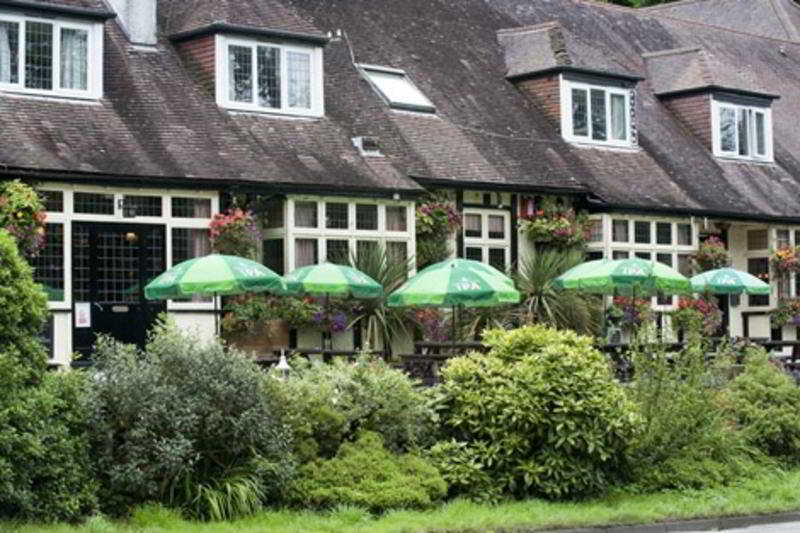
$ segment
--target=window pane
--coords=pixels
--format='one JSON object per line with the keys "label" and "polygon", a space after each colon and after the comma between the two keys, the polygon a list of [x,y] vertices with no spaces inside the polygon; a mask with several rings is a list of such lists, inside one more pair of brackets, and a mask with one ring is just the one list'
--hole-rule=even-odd
{"label": "window pane", "polygon": [[289,51],[287,55],[288,79],[288,104],[290,108],[298,108],[311,109],[311,57],[309,54]]}
{"label": "window pane", "polygon": [[63,212],[63,191],[39,191],[39,195],[45,207],[45,210],[49,212]]}
{"label": "window pane", "polygon": [[751,230],[747,231],[747,250],[764,250],[768,248],[768,233],[766,229],[761,230]]}
{"label": "window pane", "polygon": [[356,228],[359,230],[378,230],[378,210],[377,205],[363,204],[358,204],[356,207]]}
{"label": "window pane", "polygon": [[126,195],[123,199],[123,208],[127,210],[130,209],[135,209],[135,216],[145,216],[162,217],[162,199],[158,196],[152,196]]}
{"label": "window pane", "polygon": [[[656,256],[656,261],[671,267],[673,266],[672,261],[672,254],[668,253],[657,253]],[[659,296],[657,299],[657,305],[670,305],[674,302],[672,296]]]}
{"label": "window pane", "polygon": [[744,156],[749,155],[749,122],[748,117],[749,111],[745,109],[738,109],[738,126],[739,154]]}
{"label": "window pane", "polygon": [[318,263],[318,256],[317,241],[314,239],[295,239],[295,268],[299,268],[304,266],[313,265]]}
{"label": "window pane", "polygon": [[478,214],[466,214],[464,217],[464,229],[466,237],[480,238],[483,236],[482,229],[482,216]]}
{"label": "window pane", "polygon": [[755,112],[755,125],[756,147],[756,153],[759,155],[766,155],[765,118],[765,114],[761,112]]}
{"label": "window pane", "polygon": [[378,249],[378,241],[357,241],[356,246],[356,251],[359,261],[363,261],[365,257],[370,257],[370,255],[376,253]]}
{"label": "window pane", "polygon": [[468,259],[477,261],[482,262],[483,260],[483,252],[481,248],[473,247],[465,247],[465,258]]}
{"label": "window pane", "polygon": [[601,219],[595,219],[589,221],[589,242],[603,242],[603,225]]}
{"label": "window pane", "polygon": [[586,261],[599,260],[604,258],[604,253],[601,251],[588,251],[586,254]]}
{"label": "window pane", "polygon": [[488,231],[490,239],[505,239],[505,217],[501,216],[493,215],[488,215]]}
{"label": "window pane", "polygon": [[399,73],[371,70],[364,70],[365,74],[390,104],[401,104],[431,108],[434,106],[427,97],[412,84],[404,73]]}
{"label": "window pane", "polygon": [[791,296],[790,277],[789,272],[782,272],[776,275],[777,281],[777,290],[779,298],[788,298]]}
{"label": "window pane", "polygon": [[[208,229],[172,228],[172,262],[173,266],[186,260],[208,255],[212,252]],[[191,298],[180,299],[184,301],[201,302],[210,302],[212,298],[204,296],[197,295]]]}
{"label": "window pane", "polygon": [[114,208],[114,194],[104,194],[76,192],[74,195],[74,210],[76,213],[95,214],[102,214],[113,215],[115,211]]}
{"label": "window pane", "polygon": [[506,272],[506,250],[503,248],[489,248],[489,264],[493,267],[502,272]]}
{"label": "window pane", "polygon": [[317,202],[296,202],[294,207],[295,213],[295,226],[305,228],[318,228],[318,221]]}
{"label": "window pane", "polygon": [[232,45],[229,48],[229,100],[237,102],[247,102],[252,103],[253,99],[253,78],[252,49],[247,47]]}
{"label": "window pane", "polygon": [[19,24],[14,22],[0,21],[0,83],[19,83]]}
{"label": "window pane", "polygon": [[407,209],[403,206],[386,206],[386,231],[400,231],[404,232],[407,231]]}
{"label": "window pane", "polygon": [[677,259],[678,264],[677,269],[681,274],[687,277],[691,277],[693,274],[692,262],[692,258],[690,254],[678,254]]}
{"label": "window pane", "polygon": [[408,258],[408,248],[406,242],[390,242],[392,241],[386,243],[386,252],[388,260],[396,264],[403,264],[407,266],[409,265]]}
{"label": "window pane", "polygon": [[84,30],[67,28],[63,28],[61,32],[60,67],[60,86],[65,89],[82,90],[87,90],[88,86],[88,32]]}
{"label": "window pane", "polygon": [[25,84],[26,88],[51,90],[53,86],[53,24],[34,22],[26,22],[25,58]]}
{"label": "window pane", "polygon": [[612,254],[612,259],[616,260],[621,259],[628,259],[630,254],[626,251],[613,251]]}
{"label": "window pane", "polygon": [[642,244],[647,244],[651,242],[651,223],[648,221],[635,221],[634,225],[635,233],[635,242]]}
{"label": "window pane", "polygon": [[627,220],[612,220],[612,240],[615,242],[629,242],[629,224]]}
{"label": "window pane", "polygon": [[591,97],[592,136],[592,139],[606,141],[607,137],[606,110],[606,92],[598,89],[593,89],[590,91]]}
{"label": "window pane", "polygon": [[573,135],[580,136],[588,136],[588,112],[587,91],[583,89],[572,89],[572,121]]}
{"label": "window pane", "polygon": [[672,244],[672,224],[668,223],[658,222],[656,225],[656,240],[657,244],[666,245]]}
{"label": "window pane", "polygon": [[692,228],[691,224],[677,224],[677,244],[680,245],[691,246],[693,243],[693,235]]}
{"label": "window pane", "polygon": [[265,228],[271,229],[284,228],[284,201],[281,199],[271,199],[264,203],[262,214],[262,222]]}
{"label": "window pane", "polygon": [[729,107],[722,107],[720,110],[720,149],[724,152],[734,152],[736,149],[736,113],[734,109]]}
{"label": "window pane", "polygon": [[[765,281],[768,281],[769,267],[769,263],[768,258],[750,258],[748,261],[748,272],[760,278]],[[769,306],[769,295],[749,295],[749,306]]]}
{"label": "window pane", "polygon": [[789,230],[776,230],[776,239],[778,248],[787,247],[790,245],[790,234]]}
{"label": "window pane", "polygon": [[652,260],[652,254],[649,252],[635,252],[634,256],[639,259],[642,259],[648,261]]}
{"label": "window pane", "polygon": [[284,239],[270,239],[263,241],[263,251],[262,262],[264,265],[280,275],[284,274]]}
{"label": "window pane", "polygon": [[280,49],[272,47],[258,46],[257,51],[258,83],[258,105],[262,107],[273,108],[281,108],[280,81]]}
{"label": "window pane", "polygon": [[64,232],[62,224],[46,224],[45,243],[38,256],[30,262],[34,270],[34,278],[36,282],[42,284],[49,301],[65,301],[64,292]]}
{"label": "window pane", "polygon": [[326,241],[326,259],[328,262],[345,265],[349,264],[350,255],[348,241],[346,240],[334,240],[330,239]]}
{"label": "window pane", "polygon": [[331,229],[348,229],[349,225],[348,220],[349,219],[348,214],[349,205],[346,203],[326,203],[326,228]]}
{"label": "window pane", "polygon": [[612,139],[617,140],[627,140],[627,117],[625,102],[625,96],[618,94],[612,94],[610,98],[611,104],[611,131]]}
{"label": "window pane", "polygon": [[172,197],[171,201],[172,209],[172,216],[178,218],[211,218],[211,199],[205,198]]}

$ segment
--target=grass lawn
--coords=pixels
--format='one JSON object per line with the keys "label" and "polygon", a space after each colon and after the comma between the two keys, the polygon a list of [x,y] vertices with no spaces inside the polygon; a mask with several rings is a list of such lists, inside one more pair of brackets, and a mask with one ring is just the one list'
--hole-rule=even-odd
{"label": "grass lawn", "polygon": [[113,522],[98,516],[80,526],[56,525],[46,526],[0,524],[0,530],[19,533],[153,532],[231,533],[282,532],[406,532],[480,530],[511,528],[541,529],[574,526],[649,523],[661,521],[749,514],[761,514],[800,510],[800,470],[779,476],[747,481],[737,486],[722,489],[641,495],[617,493],[599,499],[570,503],[554,503],[537,500],[491,505],[476,504],[464,501],[455,501],[434,510],[423,512],[397,511],[376,518],[359,509],[345,507],[329,513],[278,511],[264,512],[250,518],[226,523],[196,523],[180,520],[173,514],[160,508],[143,508],[129,522]]}

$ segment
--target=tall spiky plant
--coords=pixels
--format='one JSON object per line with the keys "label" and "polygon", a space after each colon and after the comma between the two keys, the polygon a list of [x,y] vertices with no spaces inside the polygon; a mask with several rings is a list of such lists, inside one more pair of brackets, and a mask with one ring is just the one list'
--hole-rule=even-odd
{"label": "tall spiky plant", "polygon": [[546,324],[561,329],[571,329],[579,333],[595,335],[599,332],[602,319],[601,301],[599,297],[579,293],[572,291],[560,291],[555,289],[553,282],[559,275],[584,261],[584,255],[581,250],[571,249],[566,250],[545,248],[537,250],[532,256],[523,259],[520,263],[518,272],[515,276],[518,288],[522,294],[523,300],[519,310],[519,318],[521,322]]}
{"label": "tall spiky plant", "polygon": [[[386,308],[383,299],[359,301],[353,323],[360,322],[364,328],[365,333],[363,337],[365,343],[374,348],[382,346],[388,354],[391,349],[391,341],[401,334],[409,332],[404,308]],[[391,254],[382,246],[372,246],[362,250],[350,257],[351,266],[371,277],[383,286],[384,294],[388,295],[402,285],[407,278],[413,259],[400,259]]]}

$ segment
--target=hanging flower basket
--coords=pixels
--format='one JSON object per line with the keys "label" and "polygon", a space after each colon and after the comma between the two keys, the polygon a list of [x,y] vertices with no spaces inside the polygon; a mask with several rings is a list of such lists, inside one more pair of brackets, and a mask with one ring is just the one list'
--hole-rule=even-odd
{"label": "hanging flower basket", "polygon": [[800,247],[785,246],[773,251],[770,258],[770,264],[775,271],[779,273],[800,272]]}
{"label": "hanging flower basket", "polygon": [[800,299],[796,298],[787,298],[783,299],[780,299],[777,308],[770,313],[771,326],[781,327],[789,325],[790,326],[800,326]]}
{"label": "hanging flower basket", "polygon": [[255,258],[257,254],[257,247],[261,237],[260,231],[251,212],[236,208],[232,208],[223,213],[214,215],[209,227],[209,233],[213,250],[218,254],[231,255],[248,258]]}
{"label": "hanging flower basket", "polygon": [[693,256],[693,260],[697,269],[700,273],[707,271],[726,267],[730,265],[730,255],[723,242],[717,236],[710,236],[707,240],[700,244],[698,250]]}
{"label": "hanging flower basket", "polygon": [[587,220],[585,216],[576,214],[570,207],[550,210],[542,209],[535,212],[532,216],[524,217],[519,221],[519,226],[522,233],[535,243],[564,248],[585,246],[587,239]]}
{"label": "hanging flower basket", "polygon": [[634,329],[649,321],[653,318],[650,299],[633,299],[629,297],[619,296],[613,298],[612,304],[607,311],[607,319],[609,323],[624,329]]}
{"label": "hanging flower basket", "polygon": [[708,300],[701,298],[680,298],[677,309],[671,313],[673,327],[677,329],[689,330],[694,324],[699,324],[706,335],[712,335],[718,330],[722,323],[722,313],[714,300]]}

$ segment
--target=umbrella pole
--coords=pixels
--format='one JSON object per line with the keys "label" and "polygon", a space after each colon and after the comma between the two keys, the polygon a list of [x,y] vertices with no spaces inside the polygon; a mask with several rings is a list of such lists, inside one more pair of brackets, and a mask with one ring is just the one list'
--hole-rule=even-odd
{"label": "umbrella pole", "polygon": [[218,301],[218,296],[216,291],[213,296],[214,306],[215,331],[215,334],[218,338],[220,334],[219,324]]}
{"label": "umbrella pole", "polygon": [[452,344],[455,345],[456,341],[456,305],[453,305],[452,308],[451,326],[452,330],[451,339]]}

